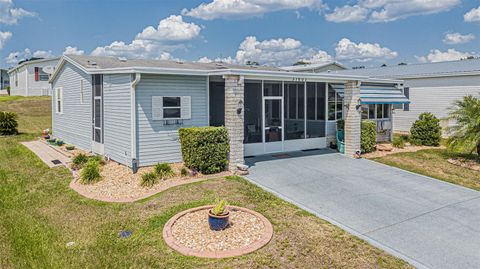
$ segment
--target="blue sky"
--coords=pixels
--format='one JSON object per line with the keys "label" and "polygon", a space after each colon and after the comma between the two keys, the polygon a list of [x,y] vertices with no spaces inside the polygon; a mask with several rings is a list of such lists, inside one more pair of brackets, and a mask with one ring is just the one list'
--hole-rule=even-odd
{"label": "blue sky", "polygon": [[10,67],[17,61],[32,56],[58,56],[66,53],[104,55],[132,58],[138,57],[195,61],[220,61],[240,63],[250,60],[269,65],[289,65],[299,60],[314,62],[337,60],[349,66],[378,66],[384,63],[388,64],[444,61],[480,55],[480,1],[472,0],[352,0],[345,1],[317,0],[214,0],[104,1],[0,0],[0,67]]}

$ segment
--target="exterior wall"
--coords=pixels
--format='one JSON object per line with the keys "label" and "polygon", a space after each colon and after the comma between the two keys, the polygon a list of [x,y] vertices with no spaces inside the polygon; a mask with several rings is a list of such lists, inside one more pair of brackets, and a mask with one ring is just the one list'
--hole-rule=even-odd
{"label": "exterior wall", "polygon": [[[159,162],[180,162],[182,159],[180,146],[178,136],[178,129],[182,127],[197,126],[208,126],[208,96],[207,77],[197,76],[161,75],[143,75],[136,89],[137,131],[137,150],[139,165],[144,166],[153,165]],[[183,125],[164,125],[162,121],[154,121],[152,118],[152,96],[191,96],[191,120],[183,120]]]}
{"label": "exterior wall", "polygon": [[104,75],[103,80],[104,128],[104,154],[113,160],[126,165],[131,166],[131,161],[133,157],[131,154],[131,105],[130,101],[131,93],[131,80],[132,76],[129,74],[115,74],[113,75]]}
{"label": "exterior wall", "polygon": [[[237,76],[225,76],[225,126],[228,132],[230,141],[229,170],[234,171],[236,170],[237,164],[244,164],[244,149],[243,145],[244,137],[244,82],[243,77]],[[240,108],[241,108],[241,114],[236,113],[238,108]],[[240,107],[239,104],[243,105]]]}
{"label": "exterior wall", "polygon": [[[52,100],[52,120],[53,136],[62,139],[67,143],[72,144],[82,149],[89,151],[91,150],[92,132],[92,120],[91,116],[92,112],[91,101],[92,97],[91,76],[86,74],[76,67],[67,62],[63,67],[58,77],[53,83],[52,88],[63,87],[63,113],[56,113],[55,107],[56,97],[53,93]],[[83,92],[83,103],[81,103],[81,93]],[[83,79],[83,91],[81,89],[81,82]]]}
{"label": "exterior wall", "polygon": [[[50,85],[48,81],[35,81],[35,67],[42,68],[46,66],[54,66],[58,63],[58,59],[54,59],[49,61],[35,62],[30,63],[25,65],[21,67],[16,71],[12,72],[10,78],[12,91],[10,95],[33,96],[51,95]],[[15,86],[15,72],[18,72],[18,86]]]}
{"label": "exterior wall", "polygon": [[345,84],[344,105],[348,107],[347,109],[344,109],[345,115],[345,155],[349,157],[354,157],[357,150],[360,150],[361,146],[360,144],[361,140],[361,113],[357,109],[358,101],[360,98],[360,89],[357,85],[357,81],[350,81]]}
{"label": "exterior wall", "polygon": [[[410,88],[409,94],[411,103],[409,107],[409,111],[405,111],[398,109],[393,113],[394,121],[394,131],[401,132],[408,132],[414,122],[422,112],[431,112],[440,119],[445,119],[448,115],[449,109],[452,105],[454,101],[462,98],[467,95],[479,96],[480,92],[480,76],[465,76],[463,77],[439,78],[417,79],[405,80],[405,86]],[[444,127],[450,124],[445,120],[441,123]]]}

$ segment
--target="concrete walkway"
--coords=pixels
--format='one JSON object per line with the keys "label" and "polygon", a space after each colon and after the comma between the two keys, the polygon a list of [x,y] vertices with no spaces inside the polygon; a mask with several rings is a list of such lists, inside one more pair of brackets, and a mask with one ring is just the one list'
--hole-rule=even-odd
{"label": "concrete walkway", "polygon": [[420,268],[480,268],[480,192],[472,190],[363,159],[357,160],[326,150],[289,153],[294,158],[265,156],[246,159],[247,164],[251,166],[249,180],[306,210],[395,255]]}
{"label": "concrete walkway", "polygon": [[29,149],[34,153],[47,165],[51,168],[57,166],[63,165],[67,167],[70,162],[70,159],[61,153],[51,147],[45,143],[41,141],[30,141],[26,142],[21,143]]}

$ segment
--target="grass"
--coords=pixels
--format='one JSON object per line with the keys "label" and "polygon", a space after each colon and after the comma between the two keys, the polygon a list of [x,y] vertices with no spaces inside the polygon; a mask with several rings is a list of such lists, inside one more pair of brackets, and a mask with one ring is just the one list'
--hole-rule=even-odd
{"label": "grass", "polygon": [[448,163],[448,158],[461,157],[471,159],[475,159],[476,155],[470,155],[452,152],[446,149],[429,149],[415,152],[399,153],[388,155],[383,157],[375,158],[373,160],[392,166],[445,181],[480,191],[480,171],[476,171]]}
{"label": "grass", "polygon": [[[139,202],[121,204],[100,202],[82,197],[67,186],[72,178],[68,170],[60,167],[50,169],[18,142],[33,138],[32,134],[25,133],[18,136],[0,138],[0,268],[298,268],[403,268],[411,266],[332,225],[270,194],[238,177],[221,178],[175,187]],[[274,225],[274,237],[267,246],[249,255],[219,260],[194,258],[181,255],[167,247],[162,238],[162,230],[165,223],[176,213],[189,208],[213,203],[216,197],[225,198],[230,204],[242,206],[258,211],[267,217]],[[37,127],[45,128],[50,125],[45,120],[46,115],[29,115],[25,98],[9,102],[22,102],[21,105],[9,104],[12,108],[17,108],[32,119],[40,120],[32,127],[22,126],[23,130],[37,131]],[[134,233],[129,238],[121,238],[117,235],[123,230],[130,230]],[[70,247],[65,246],[69,242],[76,242]],[[40,101],[32,98],[33,104]]]}

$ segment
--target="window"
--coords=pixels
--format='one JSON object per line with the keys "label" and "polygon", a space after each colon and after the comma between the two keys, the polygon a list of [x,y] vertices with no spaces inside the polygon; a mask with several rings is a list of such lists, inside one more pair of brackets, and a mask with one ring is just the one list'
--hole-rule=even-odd
{"label": "window", "polygon": [[191,96],[152,96],[152,116],[153,120],[160,120],[191,119]]}
{"label": "window", "polygon": [[43,71],[43,69],[39,67],[34,67],[35,77],[35,81],[48,81],[49,77],[49,75]]}
{"label": "window", "polygon": [[331,121],[342,119],[343,117],[343,96],[332,87],[329,84],[328,95],[328,120],[333,120]]}
{"label": "window", "polygon": [[63,113],[63,89],[61,88],[56,88],[56,113]]}

